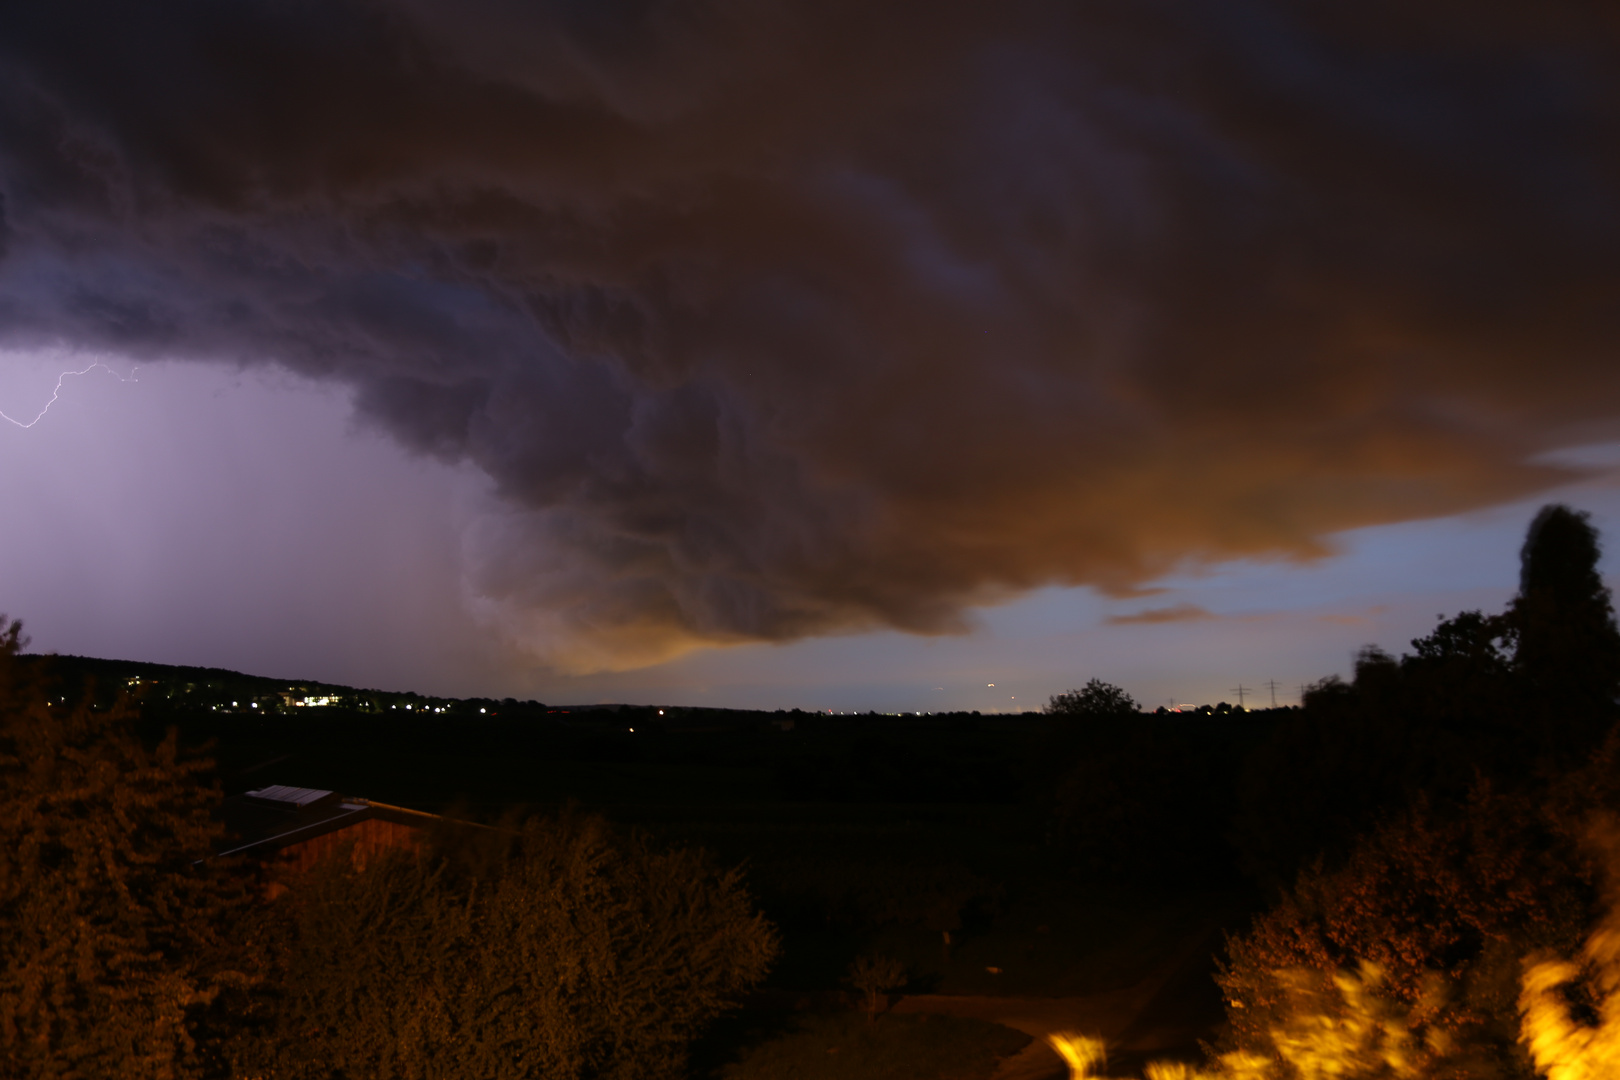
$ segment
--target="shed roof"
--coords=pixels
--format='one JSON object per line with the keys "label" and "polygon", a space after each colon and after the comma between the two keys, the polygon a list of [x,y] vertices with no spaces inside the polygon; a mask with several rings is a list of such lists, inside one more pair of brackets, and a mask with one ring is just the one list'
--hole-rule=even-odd
{"label": "shed roof", "polygon": [[228,829],[228,837],[219,855],[267,855],[282,848],[355,825],[367,819],[380,819],[415,828],[426,828],[440,820],[439,816],[323,790],[276,785],[224,798],[218,813]]}
{"label": "shed roof", "polygon": [[326,790],[295,787],[284,785],[273,785],[268,787],[243,793],[244,798],[273,805],[284,809],[301,810],[314,805],[328,803],[340,799],[336,792]]}

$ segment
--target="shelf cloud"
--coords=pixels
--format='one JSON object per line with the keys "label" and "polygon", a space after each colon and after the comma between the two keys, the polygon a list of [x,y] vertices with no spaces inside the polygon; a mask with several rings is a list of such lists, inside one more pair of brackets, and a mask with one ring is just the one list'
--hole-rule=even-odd
{"label": "shelf cloud", "polygon": [[997,4],[759,0],[276,0],[137,5],[61,0],[0,11],[0,345],[283,367],[352,388],[360,415],[415,452],[470,463],[491,477],[501,505],[466,538],[466,587],[480,612],[555,665],[572,670],[635,666],[700,646],[865,630],[959,631],[973,608],[1056,582],[1128,596],[1172,568],[1240,557],[1315,558],[1335,530],[1490,506],[1570,477],[1546,452],[1615,435],[1620,409],[1620,20],[1594,6],[1554,2],[1500,13],[1444,1],[1333,8],[1271,0]]}

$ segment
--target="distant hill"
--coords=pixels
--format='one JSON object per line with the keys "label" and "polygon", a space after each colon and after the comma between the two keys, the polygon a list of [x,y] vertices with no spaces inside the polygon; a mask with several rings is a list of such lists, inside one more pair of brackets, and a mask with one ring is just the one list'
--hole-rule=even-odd
{"label": "distant hill", "polygon": [[68,695],[90,686],[99,703],[107,704],[124,692],[146,702],[165,701],[175,708],[223,712],[282,712],[312,708],[341,708],[352,711],[375,712],[394,710],[441,712],[516,707],[533,710],[546,708],[541,702],[469,698],[430,697],[414,693],[355,687],[316,680],[291,680],[252,675],[226,669],[53,654],[28,654],[23,661],[48,671]]}

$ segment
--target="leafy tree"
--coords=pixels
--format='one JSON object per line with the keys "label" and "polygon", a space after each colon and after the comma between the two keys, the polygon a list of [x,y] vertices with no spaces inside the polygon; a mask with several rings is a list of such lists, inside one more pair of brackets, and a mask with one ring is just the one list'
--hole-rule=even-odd
{"label": "leafy tree", "polygon": [[1044,710],[1048,715],[1087,717],[1114,717],[1127,716],[1139,712],[1139,704],[1123,689],[1093,677],[1081,688],[1052,696]]}
{"label": "leafy tree", "polygon": [[655,1078],[681,1075],[688,1045],[704,1026],[762,978],[777,951],[775,932],[753,909],[738,871],[715,871],[699,851],[659,851],[637,836],[618,836],[600,819],[567,815],[469,839],[466,832],[442,836],[428,855],[397,854],[357,871],[347,859],[332,859],[278,902],[287,932],[283,956],[285,997],[261,1068],[275,1076],[424,1079],[439,1078]]}
{"label": "leafy tree", "polygon": [[0,1052],[10,1076],[168,1078],[198,1076],[219,1065],[222,1041],[209,1021],[222,996],[251,984],[252,955],[230,932],[234,919],[252,900],[245,884],[206,860],[221,829],[209,817],[218,795],[206,781],[208,762],[182,758],[173,732],[154,750],[133,733],[131,710],[123,704],[105,711],[51,692],[37,670],[20,663],[21,623],[0,621],[0,928]]}

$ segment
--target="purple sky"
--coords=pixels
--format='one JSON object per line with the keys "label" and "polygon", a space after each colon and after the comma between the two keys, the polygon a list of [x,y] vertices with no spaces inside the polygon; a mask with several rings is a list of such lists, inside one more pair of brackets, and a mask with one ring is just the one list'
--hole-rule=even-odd
{"label": "purple sky", "polygon": [[[356,424],[344,389],[286,375],[193,364],[157,363],[122,382],[104,370],[65,380],[60,401],[29,431],[0,425],[0,498],[9,524],[0,540],[0,573],[8,611],[23,616],[39,650],[224,667],[272,675],[444,693],[536,696],[549,701],[621,700],[756,707],[859,709],[1021,708],[1096,676],[1121,684],[1147,705],[1232,699],[1239,681],[1268,704],[1272,679],[1281,704],[1295,701],[1300,683],[1348,670],[1353,650],[1372,642],[1397,652],[1444,614],[1472,607],[1499,609],[1513,589],[1518,547],[1535,499],[1450,518],[1357,530],[1331,538],[1339,553],[1310,563],[1238,561],[1162,579],[1163,595],[1112,601],[1089,590],[1052,588],[976,613],[970,633],[931,637],[885,632],[702,651],[644,669],[580,677],[558,677],[478,618],[463,583],[461,542],[480,514],[501,512],[477,471],[404,454],[391,439]],[[94,358],[8,354],[0,368],[0,411],[28,420],[43,405],[63,366],[82,367]],[[1588,509],[1610,536],[1620,530],[1620,472],[1611,468],[1550,495]],[[1202,608],[1208,617],[1109,623],[1111,617]],[[1598,448],[1577,457],[1587,467],[1611,467],[1620,455]]]}
{"label": "purple sky", "polygon": [[1343,12],[1286,0],[869,4],[743,0],[171,3],[159,14],[97,0],[64,0],[0,13],[0,411],[27,421],[48,401],[59,373],[98,360],[33,428],[0,423],[0,608],[25,618],[40,648],[456,693],[863,709],[1017,708],[1099,675],[1150,703],[1218,700],[1275,679],[1285,701],[1369,641],[1397,649],[1444,613],[1506,600],[1522,530],[1540,501],[1563,498],[1620,527],[1610,456],[1620,422],[1620,23],[1597,8],[1365,4]]}

